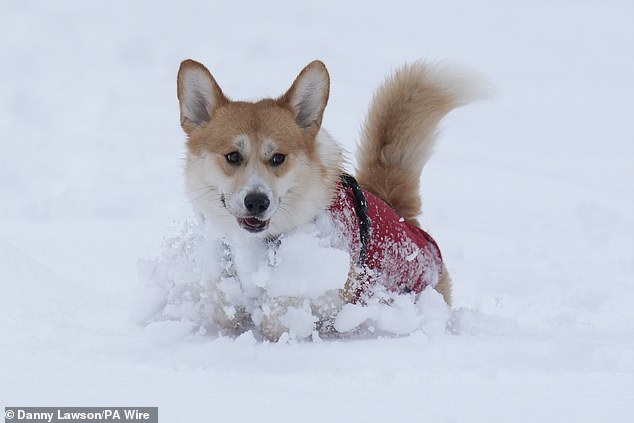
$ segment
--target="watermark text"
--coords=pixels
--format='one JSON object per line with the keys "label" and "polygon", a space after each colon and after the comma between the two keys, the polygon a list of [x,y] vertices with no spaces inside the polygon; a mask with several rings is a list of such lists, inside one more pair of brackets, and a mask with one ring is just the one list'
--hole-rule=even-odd
{"label": "watermark text", "polygon": [[5,407],[5,423],[121,423],[158,423],[158,407]]}

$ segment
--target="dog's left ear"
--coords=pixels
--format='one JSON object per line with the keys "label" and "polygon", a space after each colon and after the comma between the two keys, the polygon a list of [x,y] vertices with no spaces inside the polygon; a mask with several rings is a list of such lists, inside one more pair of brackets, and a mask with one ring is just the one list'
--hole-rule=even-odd
{"label": "dog's left ear", "polygon": [[289,108],[294,114],[297,124],[301,127],[307,129],[319,129],[321,125],[323,114],[328,100],[330,81],[328,72],[325,66],[321,61],[315,60],[306,66],[297,77],[288,91],[279,99],[280,103]]}

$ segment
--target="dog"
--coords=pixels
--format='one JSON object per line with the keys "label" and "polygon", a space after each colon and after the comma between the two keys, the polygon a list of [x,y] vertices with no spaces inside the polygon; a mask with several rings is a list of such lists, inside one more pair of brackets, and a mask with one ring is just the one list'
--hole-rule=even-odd
{"label": "dog", "polygon": [[[321,61],[313,61],[304,68],[283,96],[251,102],[230,100],[204,65],[192,60],[184,60],[178,72],[177,85],[181,125],[188,138],[185,179],[189,199],[200,216],[227,232],[253,243],[267,243],[308,224],[321,213],[328,212],[348,239],[347,248],[350,255],[351,269],[347,280],[341,283],[340,298],[342,303],[362,303],[373,285],[379,284],[394,292],[419,293],[429,285],[441,293],[447,304],[451,304],[451,281],[437,244],[429,234],[421,229],[417,219],[421,213],[420,178],[423,167],[433,153],[438,123],[446,114],[470,100],[469,90],[461,74],[444,65],[421,62],[405,65],[396,71],[380,86],[371,103],[358,147],[356,178],[344,172],[345,157],[342,148],[321,126],[330,90],[329,72]],[[236,329],[250,319],[249,311],[217,307],[216,321],[223,327]],[[262,331],[268,339],[277,339],[284,330],[277,318],[259,319]]]}

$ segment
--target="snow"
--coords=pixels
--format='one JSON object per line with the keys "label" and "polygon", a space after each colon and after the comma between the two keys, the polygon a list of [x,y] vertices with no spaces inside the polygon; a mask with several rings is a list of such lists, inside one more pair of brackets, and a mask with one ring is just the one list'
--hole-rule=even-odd
{"label": "snow", "polygon": [[349,254],[344,250],[336,247],[341,242],[328,213],[323,213],[313,222],[292,232],[283,234],[273,242],[258,242],[251,238],[228,232],[206,220],[186,222],[180,235],[166,240],[161,257],[151,260],[140,259],[138,263],[138,274],[141,285],[136,295],[141,305],[137,318],[138,322],[161,327],[160,323],[166,321],[166,327],[173,327],[173,322],[180,322],[192,332],[206,336],[211,333],[223,334],[227,328],[236,335],[248,330],[253,322],[266,338],[276,340],[284,331],[291,340],[302,340],[313,334],[316,322],[332,315],[341,306],[339,292],[348,277],[350,266]]}
{"label": "snow", "polygon": [[[630,393],[634,390],[634,201],[632,197],[634,110],[631,2],[464,2],[322,2],[303,4],[277,1],[237,5],[232,2],[63,2],[50,3],[8,2],[0,15],[0,152],[0,405],[158,405],[161,421],[268,421],[629,422],[634,414]],[[207,333],[196,323],[207,316],[196,296],[209,294],[190,282],[199,270],[175,253],[170,264],[192,272],[191,279],[174,279],[170,299],[160,287],[149,291],[138,281],[156,280],[167,245],[182,245],[191,213],[182,188],[184,137],[179,126],[175,76],[180,61],[190,57],[205,63],[228,96],[251,99],[283,93],[303,66],[318,57],[327,64],[333,85],[323,124],[348,150],[354,151],[358,128],[374,88],[395,66],[419,59],[450,59],[485,74],[496,92],[491,100],[460,108],[444,121],[440,145],[422,174],[423,225],[439,243],[454,281],[455,308],[448,310],[431,290],[415,305],[405,297],[392,309],[377,303],[365,308],[346,306],[336,323],[343,329],[363,324],[363,330],[340,340],[311,335],[312,341],[300,341],[313,327],[302,303],[292,309],[295,333],[276,343],[262,341],[255,330],[236,335]],[[256,267],[252,280],[256,287],[274,280]],[[168,305],[169,319],[146,321]]]}

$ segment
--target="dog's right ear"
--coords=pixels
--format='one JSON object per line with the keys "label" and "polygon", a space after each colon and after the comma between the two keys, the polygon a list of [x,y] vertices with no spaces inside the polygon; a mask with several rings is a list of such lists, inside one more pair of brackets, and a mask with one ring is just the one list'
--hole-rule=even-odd
{"label": "dog's right ear", "polygon": [[220,88],[206,67],[195,61],[189,59],[182,62],[179,69],[177,79],[177,93],[180,105],[180,115],[181,125],[185,132],[190,135],[192,131],[201,125],[209,121],[217,107],[227,103],[229,100],[225,97]]}
{"label": "dog's right ear", "polygon": [[329,95],[329,89],[330,81],[328,72],[325,66],[321,61],[315,60],[306,66],[295,80],[289,90],[278,100],[292,111],[299,126],[305,129],[314,129],[319,130]]}

